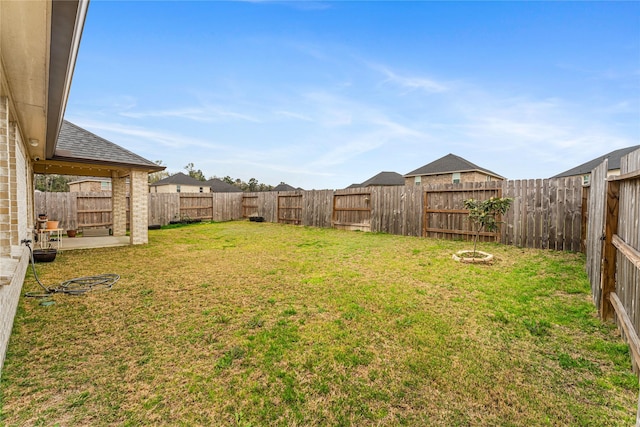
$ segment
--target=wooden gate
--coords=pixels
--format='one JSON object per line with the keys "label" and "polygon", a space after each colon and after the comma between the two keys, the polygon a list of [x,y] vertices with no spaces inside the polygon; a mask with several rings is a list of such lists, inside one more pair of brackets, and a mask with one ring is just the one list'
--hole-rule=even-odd
{"label": "wooden gate", "polygon": [[371,192],[355,192],[353,193],[348,193],[334,194],[333,202],[332,227],[339,229],[367,231],[371,231]]}
{"label": "wooden gate", "polygon": [[[464,208],[464,199],[486,200],[492,197],[502,197],[502,189],[498,187],[487,188],[486,183],[454,184],[442,189],[430,189],[425,192],[423,200],[424,205],[423,230],[423,237],[452,239],[459,238],[470,240],[474,234],[474,224],[469,219],[469,211]],[[482,231],[479,238],[480,241],[500,241],[500,232],[492,232]],[[501,217],[496,219],[500,221]]]}
{"label": "wooden gate", "polygon": [[192,220],[196,219],[205,220],[211,220],[213,217],[213,198],[211,194],[189,193],[180,193],[180,220]]}
{"label": "wooden gate", "polygon": [[277,214],[278,222],[280,223],[300,225],[302,221],[303,199],[302,194],[295,194],[293,195],[278,195]]}
{"label": "wooden gate", "polygon": [[252,216],[258,215],[258,195],[244,195],[242,199],[242,217],[245,218]]}
{"label": "wooden gate", "polygon": [[89,196],[77,196],[77,228],[104,227],[113,226],[112,213],[112,200],[110,194],[101,195],[95,193]]}

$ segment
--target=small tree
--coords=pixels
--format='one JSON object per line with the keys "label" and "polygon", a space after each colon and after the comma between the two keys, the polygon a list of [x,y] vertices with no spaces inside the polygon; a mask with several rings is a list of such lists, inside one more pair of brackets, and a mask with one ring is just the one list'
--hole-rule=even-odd
{"label": "small tree", "polygon": [[[150,185],[170,176],[170,173],[165,170],[154,172],[148,174],[148,181]],[[153,162],[159,166],[164,166],[166,167],[162,160],[157,160]]]}
{"label": "small tree", "polygon": [[195,167],[193,163],[188,163],[184,168],[188,173],[189,176],[197,180],[205,182],[206,180],[204,173],[199,169],[195,169]]}
{"label": "small tree", "polygon": [[498,230],[500,221],[496,220],[496,216],[505,214],[508,210],[513,200],[510,198],[496,198],[492,197],[483,201],[472,199],[463,200],[465,209],[469,210],[469,218],[475,223],[473,256],[475,259],[477,243],[480,233],[484,230],[494,232]]}

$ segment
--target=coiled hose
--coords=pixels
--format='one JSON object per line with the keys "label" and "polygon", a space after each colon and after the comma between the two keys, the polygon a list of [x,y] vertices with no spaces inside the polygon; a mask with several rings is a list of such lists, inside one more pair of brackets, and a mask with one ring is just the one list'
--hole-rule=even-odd
{"label": "coiled hose", "polygon": [[40,280],[37,274],[35,266],[35,261],[29,239],[22,242],[29,248],[30,253],[30,257],[33,274],[37,282],[45,293],[31,292],[25,293],[24,297],[44,298],[48,297],[52,294],[61,293],[72,295],[81,295],[92,290],[103,289],[111,289],[114,284],[119,280],[120,276],[116,274],[110,273],[93,276],[80,277],[64,281],[54,288],[45,286]]}

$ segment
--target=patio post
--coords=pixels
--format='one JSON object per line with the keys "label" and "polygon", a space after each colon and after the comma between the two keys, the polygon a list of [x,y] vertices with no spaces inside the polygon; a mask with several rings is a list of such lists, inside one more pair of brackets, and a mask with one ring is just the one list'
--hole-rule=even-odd
{"label": "patio post", "polygon": [[131,215],[130,222],[130,242],[132,245],[148,243],[148,172],[136,170],[132,170],[130,177],[130,211]]}
{"label": "patio post", "polygon": [[127,208],[126,199],[126,177],[120,177],[116,171],[112,171],[112,207],[113,229],[113,236],[126,236],[127,215],[126,208]]}

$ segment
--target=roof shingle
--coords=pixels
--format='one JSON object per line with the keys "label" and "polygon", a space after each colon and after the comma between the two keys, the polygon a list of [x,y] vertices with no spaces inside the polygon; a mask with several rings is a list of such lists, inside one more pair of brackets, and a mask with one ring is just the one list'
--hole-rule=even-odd
{"label": "roof shingle", "polygon": [[143,168],[149,171],[159,171],[165,168],[115,144],[65,120],[62,124],[58,138],[53,160],[62,160],[88,162],[99,164],[113,164],[130,166]]}
{"label": "roof shingle", "polygon": [[404,177],[434,175],[445,174],[457,172],[470,172],[477,171],[499,178],[504,179],[504,177],[489,170],[476,165],[461,157],[450,153],[447,155],[415,170],[404,175]]}
{"label": "roof shingle", "polygon": [[170,185],[172,184],[179,185],[183,185],[205,187],[209,186],[204,182],[198,180],[181,172],[175,174],[149,185],[152,186]]}
{"label": "roof shingle", "polygon": [[558,178],[572,176],[589,174],[595,168],[603,162],[605,158],[608,158],[608,169],[611,170],[620,168],[620,162],[622,157],[640,148],[640,145],[639,145],[629,147],[616,150],[575,167],[556,175],[550,178]]}
{"label": "roof shingle", "polygon": [[378,186],[397,186],[405,184],[404,177],[398,173],[395,172],[383,171],[374,176],[360,184],[359,187]]}
{"label": "roof shingle", "polygon": [[210,187],[212,192],[218,193],[225,192],[242,192],[241,189],[233,185],[223,181],[217,178],[212,178],[204,183],[205,185]]}

